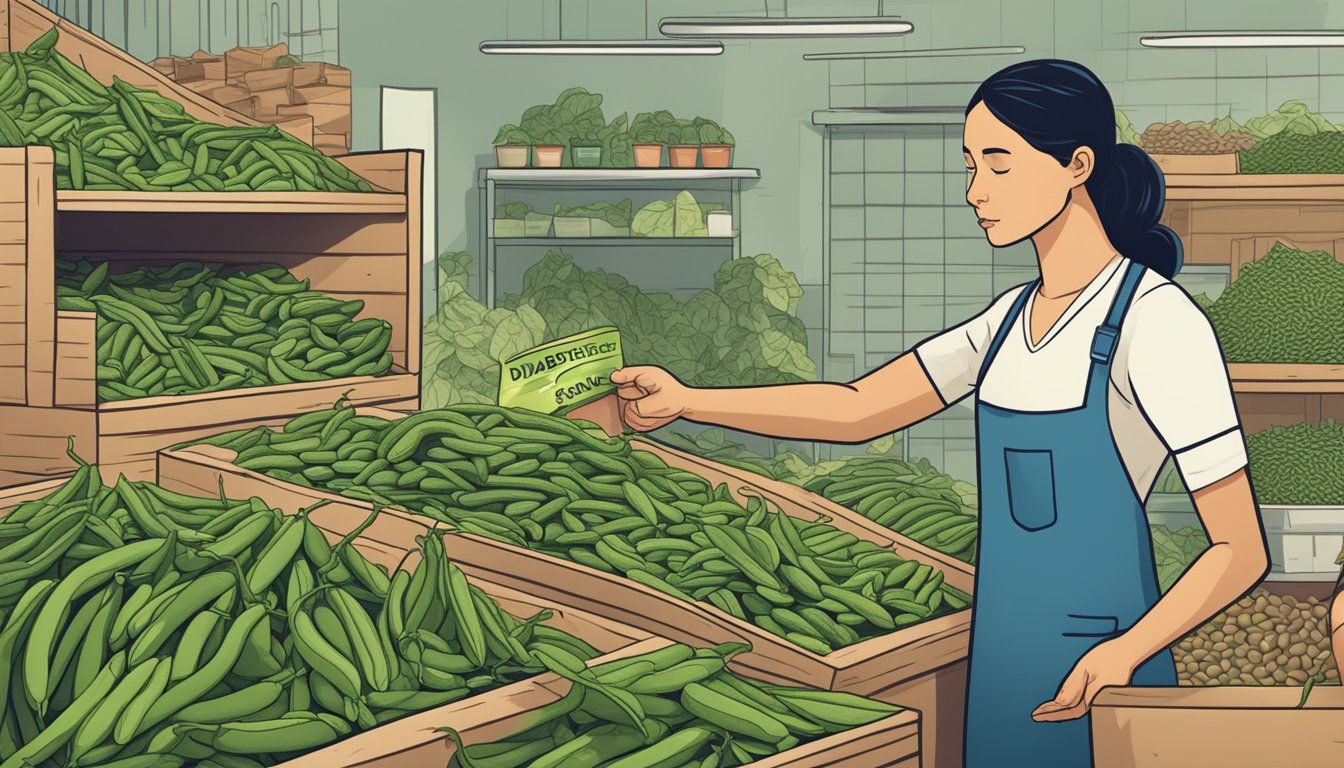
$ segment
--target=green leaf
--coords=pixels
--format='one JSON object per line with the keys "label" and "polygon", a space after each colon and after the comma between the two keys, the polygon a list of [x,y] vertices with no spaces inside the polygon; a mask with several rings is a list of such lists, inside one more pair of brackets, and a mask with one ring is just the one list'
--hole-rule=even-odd
{"label": "green leaf", "polygon": [[694,198],[689,191],[683,190],[677,194],[674,204],[675,208],[674,237],[686,237],[707,236],[707,229],[703,215]]}
{"label": "green leaf", "polygon": [[674,232],[675,209],[672,201],[664,200],[650,202],[632,217],[632,235],[644,237],[672,237]]}

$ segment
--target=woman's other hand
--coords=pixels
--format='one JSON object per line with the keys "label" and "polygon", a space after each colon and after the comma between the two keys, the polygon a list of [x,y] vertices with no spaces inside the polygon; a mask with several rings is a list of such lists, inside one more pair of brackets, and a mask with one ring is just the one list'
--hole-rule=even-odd
{"label": "woman's other hand", "polygon": [[629,366],[611,373],[611,381],[617,385],[617,394],[620,399],[621,416],[626,425],[637,431],[646,432],[659,428],[686,414],[692,389],[681,382],[671,372],[656,366]]}
{"label": "woman's other hand", "polygon": [[1132,651],[1116,638],[1097,645],[1081,657],[1063,681],[1054,700],[1041,704],[1031,715],[1036,722],[1055,722],[1075,719],[1087,714],[1094,698],[1103,687],[1128,685],[1136,668]]}

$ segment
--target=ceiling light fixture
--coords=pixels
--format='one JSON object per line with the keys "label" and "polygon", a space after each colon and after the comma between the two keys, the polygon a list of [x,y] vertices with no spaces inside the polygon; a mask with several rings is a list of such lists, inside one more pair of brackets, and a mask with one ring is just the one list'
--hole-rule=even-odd
{"label": "ceiling light fixture", "polygon": [[1344,31],[1220,31],[1216,32],[1199,32],[1161,33],[1140,37],[1140,44],[1145,47],[1162,48],[1259,48],[1282,47],[1344,47]]}
{"label": "ceiling light fixture", "polygon": [[669,38],[758,38],[896,36],[912,33],[914,27],[910,22],[890,17],[804,17],[782,18],[754,17],[667,17],[659,22],[659,32]]}
{"label": "ceiling light fixture", "polygon": [[1020,46],[990,46],[988,47],[930,49],[895,51],[849,52],[820,53],[804,54],[803,60],[841,60],[864,59],[939,57],[1023,54],[1026,48]]}
{"label": "ceiling light fixture", "polygon": [[491,55],[647,55],[664,56],[687,55],[720,55],[725,50],[721,42],[693,42],[662,40],[533,40],[529,41],[487,41],[480,44],[480,52]]}

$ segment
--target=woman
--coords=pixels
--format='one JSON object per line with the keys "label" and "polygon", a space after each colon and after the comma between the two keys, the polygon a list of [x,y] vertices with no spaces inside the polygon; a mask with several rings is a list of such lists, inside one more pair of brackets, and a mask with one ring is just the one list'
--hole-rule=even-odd
{"label": "woman", "polygon": [[[981,520],[966,704],[966,766],[1090,766],[1089,705],[1104,685],[1177,685],[1170,645],[1249,591],[1269,569],[1266,547],[1246,469],[1245,445],[1220,349],[1207,319],[1185,291],[1170,281],[1181,265],[1181,244],[1173,232],[1157,223],[1165,200],[1162,177],[1154,162],[1134,145],[1116,145],[1112,99],[1091,71],[1074,63],[1044,59],[1010,66],[983,82],[967,106],[964,130],[968,201],[993,247],[1033,241],[1041,278],[1003,294],[977,317],[931,338],[857,381],[734,388],[690,388],[658,367],[628,367],[614,373],[626,424],[644,432],[679,418],[787,439],[856,443],[901,430],[975,393]],[[1143,501],[1167,457],[1174,454],[1212,544],[1165,596],[1159,594]]]}
{"label": "woman", "polygon": [[[1344,685],[1344,567],[1343,567],[1332,592],[1328,626],[1330,630],[1332,653],[1340,673],[1340,682]],[[1336,564],[1344,565],[1344,548],[1337,557]]]}

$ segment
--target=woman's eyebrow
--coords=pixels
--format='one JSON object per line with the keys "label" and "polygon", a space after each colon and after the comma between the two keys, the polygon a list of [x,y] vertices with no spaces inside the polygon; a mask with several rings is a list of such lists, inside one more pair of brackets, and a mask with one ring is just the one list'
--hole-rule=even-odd
{"label": "woman's eyebrow", "polygon": [[[986,156],[994,154],[1000,154],[1009,155],[1012,153],[1003,148],[995,147],[989,147],[982,150],[981,154]],[[963,153],[969,155],[973,155],[967,147],[963,146]]]}

